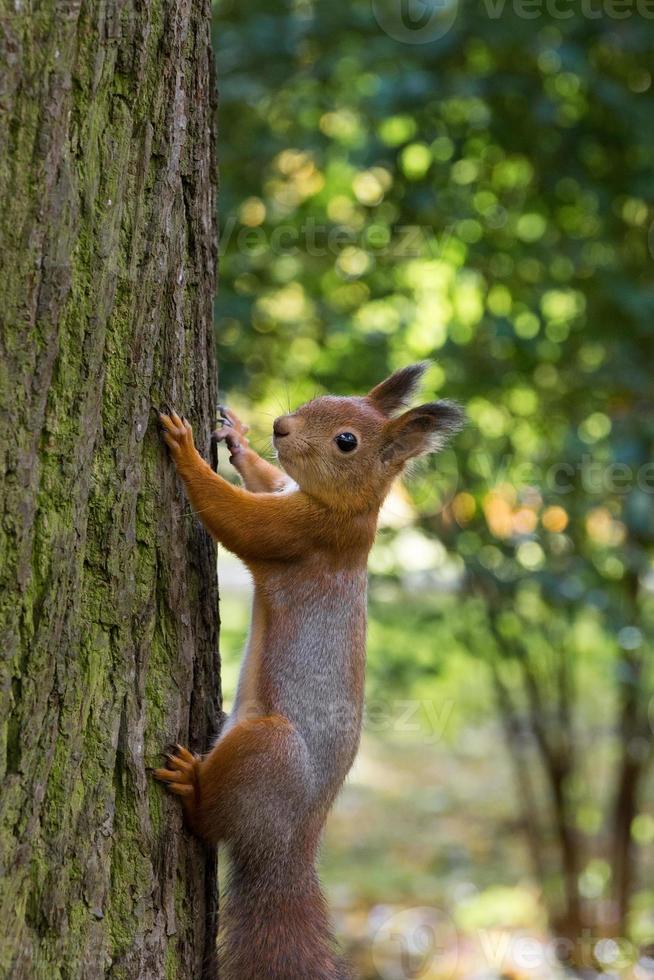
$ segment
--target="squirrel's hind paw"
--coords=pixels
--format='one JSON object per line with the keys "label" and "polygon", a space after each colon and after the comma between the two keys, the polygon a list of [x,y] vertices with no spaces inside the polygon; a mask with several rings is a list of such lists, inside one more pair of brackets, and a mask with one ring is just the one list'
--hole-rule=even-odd
{"label": "squirrel's hind paw", "polygon": [[153,777],[164,783],[169,791],[183,797],[189,797],[197,793],[199,786],[198,773],[199,759],[182,746],[177,745],[173,754],[166,754],[168,768],[160,768],[153,771]]}

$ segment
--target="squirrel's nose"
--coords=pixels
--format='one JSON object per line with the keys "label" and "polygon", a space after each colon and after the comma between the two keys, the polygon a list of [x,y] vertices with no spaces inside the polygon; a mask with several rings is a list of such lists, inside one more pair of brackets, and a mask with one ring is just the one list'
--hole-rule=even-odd
{"label": "squirrel's nose", "polygon": [[285,417],[279,417],[274,420],[273,426],[273,432],[275,437],[280,438],[286,436],[290,433],[290,429],[285,425],[286,421]]}

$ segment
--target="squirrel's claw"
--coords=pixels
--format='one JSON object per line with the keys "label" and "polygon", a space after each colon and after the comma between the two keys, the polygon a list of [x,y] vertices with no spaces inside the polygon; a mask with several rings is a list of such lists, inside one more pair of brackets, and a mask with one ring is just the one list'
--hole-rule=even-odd
{"label": "squirrel's claw", "polygon": [[160,413],[159,418],[162,427],[164,440],[171,450],[175,459],[179,458],[180,454],[189,453],[194,449],[194,445],[191,425],[186,420],[181,418],[174,410],[170,410],[169,414]]}
{"label": "squirrel's claw", "polygon": [[224,405],[219,405],[218,409],[220,417],[220,422],[225,426],[229,426],[234,428],[242,435],[246,435],[249,431],[249,426],[241,421],[239,418],[231,409]]}
{"label": "squirrel's claw", "polygon": [[158,768],[152,771],[153,777],[164,784],[169,791],[179,796],[189,796],[194,793],[198,784],[198,770],[199,758],[177,743],[174,747],[174,752],[166,752],[165,754],[168,764],[168,768]]}
{"label": "squirrel's claw", "polygon": [[217,406],[218,416],[219,421],[221,422],[223,426],[233,426],[234,423],[230,417],[230,413],[228,408],[222,404]]}
{"label": "squirrel's claw", "polygon": [[220,414],[219,421],[219,427],[212,434],[212,443],[215,445],[221,442],[225,442],[232,456],[238,454],[241,449],[247,447],[248,443],[245,437],[249,429],[227,406],[219,405],[218,408]]}
{"label": "squirrel's claw", "polygon": [[176,751],[178,756],[190,763],[196,763],[198,757],[182,746],[178,742],[175,746]]}

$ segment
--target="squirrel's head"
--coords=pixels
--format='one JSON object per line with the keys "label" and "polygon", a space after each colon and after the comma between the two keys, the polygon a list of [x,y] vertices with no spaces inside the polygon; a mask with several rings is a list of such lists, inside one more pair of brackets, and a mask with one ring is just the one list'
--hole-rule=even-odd
{"label": "squirrel's head", "polygon": [[273,441],[281,464],[302,490],[331,505],[364,510],[379,507],[393,480],[411,459],[441,449],[449,437],[463,426],[464,413],[456,403],[441,400],[424,404],[401,412],[415,392],[427,365],[421,363],[399,370],[362,397],[320,397],[275,420]]}

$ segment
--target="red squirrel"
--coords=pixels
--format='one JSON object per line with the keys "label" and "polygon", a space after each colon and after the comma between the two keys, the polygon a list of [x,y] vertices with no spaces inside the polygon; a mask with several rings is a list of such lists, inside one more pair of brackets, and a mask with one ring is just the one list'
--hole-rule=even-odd
{"label": "red squirrel", "polygon": [[179,746],[155,776],[181,798],[189,829],[208,842],[226,841],[230,849],[231,881],[221,918],[224,934],[219,956],[221,980],[343,980],[351,974],[337,954],[315,868],[316,853],[327,814],[353,762],[359,743],[363,712],[366,623],[367,560],[375,535],[379,510],[393,482],[411,458],[438,450],[463,423],[462,409],[450,401],[436,401],[405,410],[427,365],[418,364],[399,370],[362,397],[320,397],[275,420],[273,441],[282,470],[259,457],[248,444],[245,427],[230,411],[215,438],[226,443],[244,486],[235,486],[214,472],[195,449],[190,423],[173,412],[160,415],[164,437],[195,512],[214,538],[246,563],[254,580],[252,622],[234,707],[211,751],[200,757]]}

